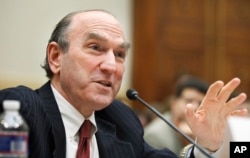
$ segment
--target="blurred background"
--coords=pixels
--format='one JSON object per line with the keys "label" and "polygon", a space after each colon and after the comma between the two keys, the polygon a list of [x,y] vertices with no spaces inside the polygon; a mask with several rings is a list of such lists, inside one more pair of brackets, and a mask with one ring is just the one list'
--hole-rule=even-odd
{"label": "blurred background", "polygon": [[[0,89],[12,86],[16,86],[22,84],[24,84],[34,89],[40,87],[47,79],[45,76],[45,72],[41,67],[44,61],[46,51],[46,47],[50,36],[56,24],[63,17],[70,12],[78,10],[99,9],[104,9],[110,11],[120,22],[126,35],[127,41],[132,41],[131,33],[132,23],[132,0],[76,0],[72,1],[64,0],[45,0],[41,1],[35,0],[0,0],[0,21],[1,25],[0,34]],[[127,69],[128,69],[125,74],[122,91],[131,85],[130,72],[131,60],[128,59]],[[131,58],[131,52],[127,58]]]}
{"label": "blurred background", "polygon": [[210,83],[216,80],[221,80],[225,82],[229,81],[232,77],[239,77],[242,81],[242,85],[237,89],[237,93],[243,91],[250,95],[250,4],[250,0],[157,0],[153,1],[149,0],[134,0],[133,3],[133,43],[134,47],[133,52],[133,65],[132,85],[140,92],[142,97],[147,99],[149,102],[160,101],[164,100],[172,91],[171,86],[178,77],[186,73],[194,75]]}
{"label": "blurred background", "polygon": [[194,75],[210,83],[216,80],[228,81],[234,77],[239,77],[242,81],[242,85],[236,90],[240,92],[243,91],[250,95],[250,0],[135,0],[76,0],[72,1],[58,0],[45,0],[41,1],[31,0],[0,0],[0,18],[1,22],[0,37],[0,89],[23,84],[33,88],[37,88],[46,81],[45,72],[40,66],[44,61],[46,45],[50,35],[56,24],[61,18],[69,12],[77,10],[94,9],[105,9],[114,14],[121,23],[127,38],[132,44],[127,61],[126,60],[127,67],[121,89],[118,98],[125,101],[138,111],[144,109],[139,103],[127,101],[125,94],[127,89],[131,87],[135,88],[145,100],[156,105],[165,101],[167,97],[172,93],[174,83],[181,75],[186,74]]}

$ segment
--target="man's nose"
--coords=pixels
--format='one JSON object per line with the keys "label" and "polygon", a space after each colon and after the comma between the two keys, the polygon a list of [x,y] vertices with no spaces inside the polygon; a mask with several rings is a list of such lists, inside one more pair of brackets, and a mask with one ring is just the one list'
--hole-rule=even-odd
{"label": "man's nose", "polygon": [[104,54],[103,57],[103,61],[101,65],[100,66],[101,70],[111,73],[115,72],[116,70],[116,59],[113,51],[111,50],[110,50]]}

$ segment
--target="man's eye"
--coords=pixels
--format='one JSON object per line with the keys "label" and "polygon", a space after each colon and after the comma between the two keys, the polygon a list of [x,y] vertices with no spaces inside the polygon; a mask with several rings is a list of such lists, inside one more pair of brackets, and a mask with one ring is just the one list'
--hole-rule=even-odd
{"label": "man's eye", "polygon": [[117,57],[123,59],[125,59],[125,55],[126,57],[125,52],[119,51],[120,52],[116,52],[115,55]]}
{"label": "man's eye", "polygon": [[100,50],[100,46],[98,45],[91,45],[90,47],[91,49],[99,51]]}

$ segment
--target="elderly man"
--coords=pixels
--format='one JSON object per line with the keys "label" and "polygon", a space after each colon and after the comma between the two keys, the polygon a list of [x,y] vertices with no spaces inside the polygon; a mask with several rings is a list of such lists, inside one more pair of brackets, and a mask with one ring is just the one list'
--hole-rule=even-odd
{"label": "elderly man", "polygon": [[[125,61],[129,44],[125,39],[124,34],[118,21],[108,12],[101,10],[91,10],[74,12],[67,15],[58,23],[50,38],[47,48],[46,61],[43,67],[46,70],[49,81],[40,88],[35,91],[23,86],[1,90],[0,93],[0,101],[11,99],[19,100],[21,103],[21,112],[30,127],[29,142],[29,157],[34,158],[65,158],[83,157],[100,158],[130,158],[177,157],[174,153],[167,149],[161,150],[152,149],[143,139],[143,129],[135,113],[126,105],[114,99],[120,87],[125,67]],[[220,80],[212,84],[199,109],[195,111],[193,105],[188,105],[187,110],[187,115],[190,126],[197,138],[197,142],[209,151],[214,152],[220,148],[222,141],[224,124],[227,116],[233,114],[242,115],[246,113],[246,110],[234,111],[235,107],[242,103],[245,99],[246,95],[242,94],[227,102],[229,95],[239,85],[240,80],[236,78],[225,85]],[[81,140],[81,127],[84,122],[90,122],[90,138],[88,138],[87,149],[88,156],[80,155],[83,151]]]}

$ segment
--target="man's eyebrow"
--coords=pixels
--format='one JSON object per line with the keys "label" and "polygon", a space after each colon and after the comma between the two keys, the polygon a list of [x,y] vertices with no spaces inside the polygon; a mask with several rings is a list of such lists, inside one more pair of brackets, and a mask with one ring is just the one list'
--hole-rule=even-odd
{"label": "man's eyebrow", "polygon": [[99,34],[98,33],[90,32],[87,36],[86,40],[87,38],[87,40],[91,39],[95,39],[103,41],[107,41],[107,39]]}
{"label": "man's eyebrow", "polygon": [[[91,32],[87,35],[87,36],[86,40],[93,39],[101,40],[101,41],[105,42],[108,40],[106,38],[97,33]],[[121,46],[118,46],[127,50],[129,49],[131,44],[127,42],[125,42],[119,45]]]}
{"label": "man's eyebrow", "polygon": [[126,49],[127,50],[130,48],[131,44],[127,42],[124,42],[121,46],[121,47]]}

